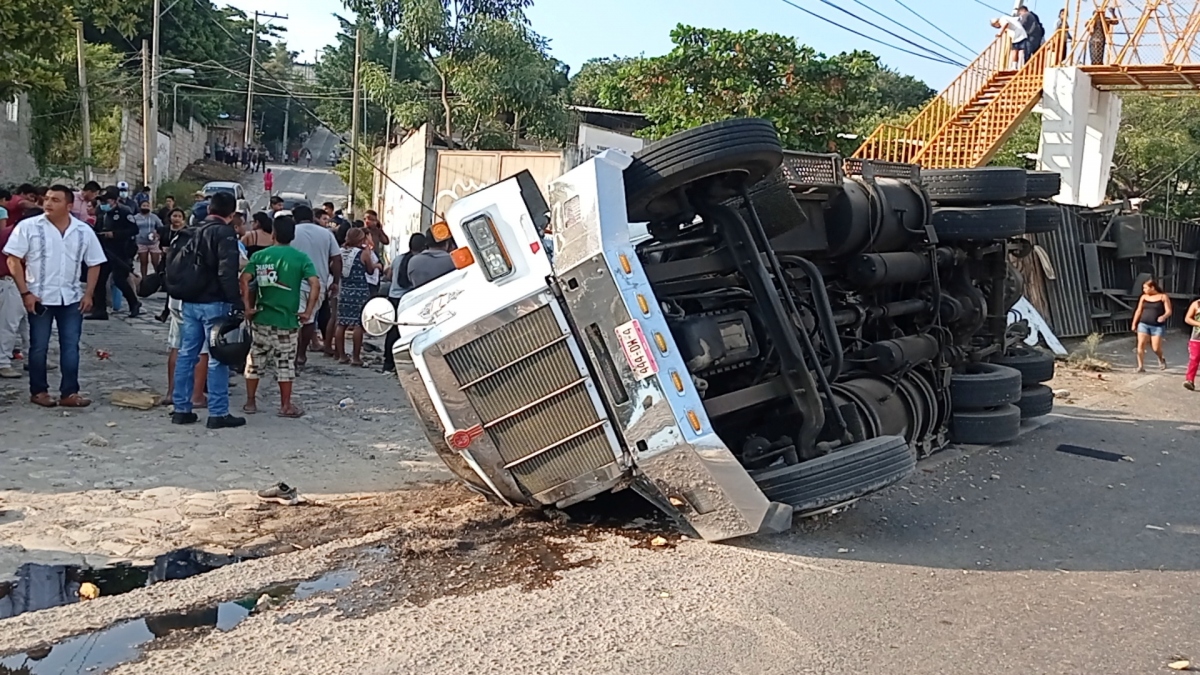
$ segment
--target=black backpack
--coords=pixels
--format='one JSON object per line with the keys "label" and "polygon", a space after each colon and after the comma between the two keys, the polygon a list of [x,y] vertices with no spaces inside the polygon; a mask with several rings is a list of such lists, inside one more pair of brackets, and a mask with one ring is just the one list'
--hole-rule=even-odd
{"label": "black backpack", "polygon": [[189,302],[198,302],[208,289],[208,272],[204,263],[201,233],[206,224],[202,222],[200,225],[188,227],[178,232],[171,245],[171,253],[165,268],[165,286],[170,297]]}

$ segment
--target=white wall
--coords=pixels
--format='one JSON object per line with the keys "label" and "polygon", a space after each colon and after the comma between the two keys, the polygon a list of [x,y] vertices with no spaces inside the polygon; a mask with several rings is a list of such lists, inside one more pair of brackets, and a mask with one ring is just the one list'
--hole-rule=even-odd
{"label": "white wall", "polygon": [[1090,76],[1078,68],[1051,68],[1046,70],[1042,107],[1042,131],[1039,150],[1039,165],[1041,169],[1061,173],[1063,190],[1056,199],[1063,203],[1094,207],[1104,203],[1111,174],[1112,160],[1121,120],[1122,101],[1115,93],[1098,91],[1093,87]]}
{"label": "white wall", "polygon": [[585,161],[607,149],[619,149],[631,155],[644,147],[645,141],[642,139],[594,126],[580,123],[579,128],[578,145],[580,153],[579,162]]}
{"label": "white wall", "polygon": [[407,250],[407,241],[410,234],[423,231],[433,224],[431,219],[421,206],[421,200],[428,201],[427,192],[432,189],[433,151],[428,146],[429,135],[427,126],[422,126],[397,146],[389,149],[383,167],[390,179],[383,178],[377,191],[380,195],[378,209],[386,232],[393,242],[390,253],[394,256]]}

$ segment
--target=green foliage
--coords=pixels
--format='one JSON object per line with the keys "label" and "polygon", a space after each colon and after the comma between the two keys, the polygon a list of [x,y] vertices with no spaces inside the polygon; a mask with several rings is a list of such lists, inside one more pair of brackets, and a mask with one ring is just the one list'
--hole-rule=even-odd
{"label": "green foliage", "polygon": [[430,76],[381,81],[377,67],[364,75],[364,87],[373,101],[382,101],[409,126],[430,122],[447,142],[477,149],[511,148],[521,135],[557,141],[565,137],[568,121],[565,110],[567,79],[564,65],[548,56],[545,40],[529,29],[523,11],[533,0],[346,0],[347,7],[388,27],[397,27],[403,46],[421,58]]}
{"label": "green foliage", "polygon": [[[370,207],[375,171],[370,161],[372,156],[371,151],[366,145],[360,145],[356,176],[357,180],[355,187],[354,202],[354,211],[357,217],[361,217],[361,212]],[[334,173],[340,177],[344,183],[348,186],[351,173],[351,154],[347,146],[342,154],[339,162],[334,168]]]}
{"label": "green foliage", "polygon": [[[338,16],[340,28],[336,43],[325,49],[317,66],[317,78],[319,90],[323,95],[336,98],[320,101],[316,109],[319,116],[336,131],[346,133],[351,130],[353,70],[356,30],[362,29],[362,46],[360,78],[364,79],[363,90],[371,94],[362,106],[366,112],[361,130],[363,138],[381,141],[386,127],[387,104],[378,97],[388,87],[393,50],[396,44],[385,31],[370,23],[355,24]],[[397,56],[397,83],[421,82],[427,79],[427,70],[420,55],[401,44]],[[372,80],[374,87],[366,86],[365,79],[379,75],[384,79]]]}
{"label": "green foliage", "polygon": [[1123,96],[1123,114],[1115,151],[1109,194],[1114,199],[1141,197],[1150,200],[1142,207],[1148,212],[1167,216],[1168,190],[1170,194],[1170,218],[1200,218],[1200,99],[1190,96],[1165,97],[1146,93],[1131,93]]}
{"label": "green foliage", "polygon": [[1036,115],[1030,115],[1022,122],[993,158],[989,165],[996,166],[1004,166],[1020,168],[1028,168],[1031,162],[1025,155],[1038,152],[1042,123],[1041,118]]}
{"label": "green foliage", "polygon": [[600,83],[585,81],[584,93],[598,91],[595,100],[604,107],[635,110],[646,114],[652,125],[642,133],[649,138],[658,138],[705,123],[738,116],[755,116],[773,120],[787,148],[824,152],[838,149],[838,135],[859,131],[862,119],[893,113],[920,103],[932,92],[917,81],[880,67],[877,57],[860,51],[825,56],[787,36],[753,31],[738,32],[678,25],[670,34],[675,47],[665,56],[629,60],[616,66],[602,62],[594,65]]}
{"label": "green foliage", "polygon": [[591,59],[584,63],[580,70],[570,79],[569,96],[571,104],[596,107],[607,105],[623,110],[630,105],[629,97],[618,76],[619,70],[637,60],[637,58],[612,56]]}
{"label": "green foliage", "polygon": [[[85,163],[82,148],[82,118],[80,114],[80,93],[76,76],[77,69],[75,43],[62,44],[59,56],[48,62],[53,76],[64,83],[62,90],[39,88],[29,93],[31,107],[33,111],[31,152],[38,164],[48,170],[51,165],[62,171],[81,171]],[[91,80],[89,81],[93,166],[104,170],[116,167],[120,139],[121,107],[129,87],[136,86],[136,79],[121,70],[121,55],[106,44],[85,44],[85,60]]]}

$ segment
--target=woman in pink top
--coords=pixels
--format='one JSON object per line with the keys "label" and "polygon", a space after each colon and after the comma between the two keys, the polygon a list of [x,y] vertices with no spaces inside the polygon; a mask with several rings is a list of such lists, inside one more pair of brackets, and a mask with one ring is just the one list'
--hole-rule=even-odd
{"label": "woman in pink top", "polygon": [[272,170],[268,168],[264,174],[263,178],[264,182],[264,187],[268,195],[272,194],[273,186],[273,177]]}

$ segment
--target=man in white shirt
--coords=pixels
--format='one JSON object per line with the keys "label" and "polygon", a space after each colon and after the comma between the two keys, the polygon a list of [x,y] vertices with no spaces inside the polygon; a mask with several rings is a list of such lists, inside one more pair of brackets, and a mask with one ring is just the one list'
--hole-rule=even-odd
{"label": "man in white shirt", "polygon": [[1021,63],[1021,57],[1024,53],[1027,45],[1028,35],[1019,18],[1011,16],[1001,16],[991,22],[992,28],[1003,29],[997,37],[1007,32],[1011,42],[1011,58],[1015,67],[1019,67]]}
{"label": "man in white shirt", "polygon": [[[79,395],[79,345],[84,313],[91,311],[100,265],[106,262],[106,257],[92,228],[71,215],[70,211],[74,198],[73,192],[64,185],[50,187],[43,202],[44,213],[21,221],[13,232],[3,250],[28,316],[30,331],[29,367],[31,402],[44,407],[86,407],[91,401]],[[47,378],[47,356],[52,327],[58,327],[62,375],[58,400],[50,396]],[[86,289],[80,282],[80,271],[85,265],[87,269]]]}

